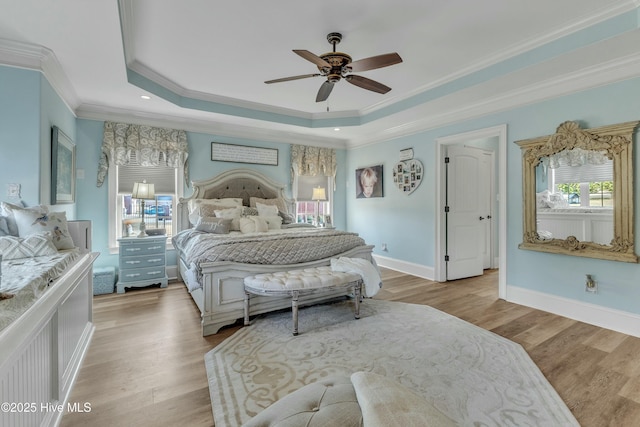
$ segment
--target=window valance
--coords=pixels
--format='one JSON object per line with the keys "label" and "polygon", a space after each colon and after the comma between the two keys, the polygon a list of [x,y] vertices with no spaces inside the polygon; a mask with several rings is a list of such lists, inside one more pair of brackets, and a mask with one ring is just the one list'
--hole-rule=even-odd
{"label": "window valance", "polygon": [[291,145],[291,166],[294,174],[300,176],[311,176],[322,175],[331,177],[335,177],[336,171],[336,154],[335,149],[298,145]]}
{"label": "window valance", "polygon": [[293,195],[297,194],[298,176],[315,176],[322,175],[333,178],[334,186],[335,191],[336,159],[336,154],[335,149],[292,144],[291,147],[291,161],[292,187]]}
{"label": "window valance", "polygon": [[188,146],[186,132],[182,130],[178,130],[131,124],[109,122],[105,122],[102,147],[98,170],[97,184],[98,188],[104,183],[110,163],[121,166],[136,164],[142,166],[153,166],[166,165],[170,167],[183,167],[185,182],[189,183],[188,176]]}

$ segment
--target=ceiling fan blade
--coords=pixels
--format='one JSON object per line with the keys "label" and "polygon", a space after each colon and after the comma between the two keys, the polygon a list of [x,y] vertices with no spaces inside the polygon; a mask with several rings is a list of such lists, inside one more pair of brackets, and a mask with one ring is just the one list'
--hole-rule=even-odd
{"label": "ceiling fan blade", "polygon": [[391,88],[387,86],[375,81],[362,76],[354,75],[349,75],[345,77],[346,81],[359,87],[372,91],[383,94],[385,94],[391,90]]}
{"label": "ceiling fan blade", "polygon": [[353,72],[358,72],[364,71],[390,66],[402,62],[401,58],[398,53],[393,53],[385,54],[372,57],[366,58],[352,62],[349,66]]}
{"label": "ceiling fan blade", "polygon": [[327,62],[318,56],[306,50],[293,50],[293,52],[297,54],[303,58],[313,63],[319,67],[322,68],[331,68],[331,65]]}
{"label": "ceiling fan blade", "polygon": [[294,80],[302,79],[306,78],[313,77],[321,76],[322,75],[317,73],[315,74],[310,74],[300,75],[282,78],[271,80],[265,81],[266,84],[276,83]]}
{"label": "ceiling fan blade", "polygon": [[321,86],[319,90],[316,98],[316,102],[321,102],[327,100],[335,84],[328,81],[325,81]]}

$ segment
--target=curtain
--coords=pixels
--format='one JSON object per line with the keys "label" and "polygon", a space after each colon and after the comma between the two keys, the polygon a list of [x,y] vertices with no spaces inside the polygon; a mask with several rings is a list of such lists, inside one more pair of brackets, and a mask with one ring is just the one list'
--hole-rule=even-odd
{"label": "curtain", "polygon": [[175,168],[183,166],[184,178],[188,186],[188,147],[186,131],[132,124],[105,122],[102,147],[98,170],[97,183],[98,187],[102,186],[106,177],[110,162],[116,165],[123,166],[136,164],[142,166],[158,166],[162,164]]}
{"label": "curtain", "polygon": [[291,147],[291,162],[292,184],[292,191],[295,196],[297,193],[297,176],[325,176],[333,178],[334,188],[334,192],[336,186],[335,182],[336,168],[336,154],[335,149],[292,144]]}

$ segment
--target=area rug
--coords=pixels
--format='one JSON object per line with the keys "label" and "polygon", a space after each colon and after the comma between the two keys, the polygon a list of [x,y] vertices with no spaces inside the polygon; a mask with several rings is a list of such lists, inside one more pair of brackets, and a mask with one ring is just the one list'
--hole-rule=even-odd
{"label": "area rug", "polygon": [[299,318],[300,336],[291,335],[291,311],[271,313],[258,317],[205,355],[215,427],[238,427],[279,399],[309,383],[334,375],[348,376],[357,371],[370,371],[392,378],[421,395],[461,426],[575,426],[579,425],[564,403],[521,346],[488,331],[428,306],[367,299],[361,305],[361,319],[354,320],[352,300],[300,309]]}

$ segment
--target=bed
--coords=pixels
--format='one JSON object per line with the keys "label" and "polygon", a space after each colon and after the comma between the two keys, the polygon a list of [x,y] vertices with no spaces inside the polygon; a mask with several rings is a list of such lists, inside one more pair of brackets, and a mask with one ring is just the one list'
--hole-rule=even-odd
{"label": "bed", "polygon": [[[92,266],[97,255],[75,248],[70,240],[71,247],[67,249],[57,248],[53,242],[63,242],[59,227],[55,229],[56,237],[48,231],[26,235],[21,237],[8,233],[3,201],[0,214],[0,252],[3,258],[0,264],[0,401],[5,405],[0,412],[0,425],[57,425],[64,412],[68,397],[94,330],[92,319]],[[46,227],[39,211],[37,229]],[[48,214],[50,220],[62,219],[64,214]],[[31,210],[25,209],[23,215],[30,222]]]}
{"label": "bed", "polygon": [[[212,179],[193,182],[193,192],[190,197],[179,199],[177,216],[178,233],[171,239],[178,255],[179,272],[201,314],[203,336],[215,334],[224,326],[232,324],[244,317],[244,277],[257,274],[330,265],[332,258],[344,257],[365,259],[373,263],[372,253],[373,245],[368,245],[356,234],[333,229],[321,229],[291,222],[291,213],[294,209],[294,202],[286,197],[284,186],[257,172],[249,169],[234,169],[220,174]],[[232,199],[241,205],[241,231],[223,232],[219,233],[202,231],[197,223],[203,224],[210,212],[198,207],[207,204],[223,203]],[[290,298],[275,298],[257,297],[252,299],[251,315],[290,307]],[[330,293],[310,295],[299,301],[300,305],[308,305],[344,296],[344,292],[338,290]],[[264,217],[269,229],[260,229],[260,217]],[[257,208],[270,211],[271,215],[256,215]],[[236,206],[226,209],[221,205],[217,211],[238,210]],[[282,220],[275,218],[273,207],[277,207],[277,214]],[[256,230],[251,229],[251,220],[255,221]]]}

